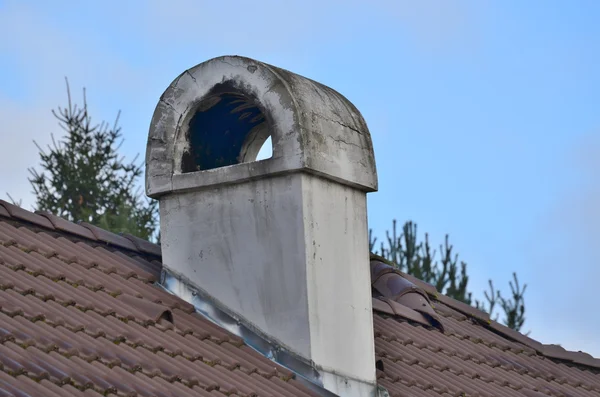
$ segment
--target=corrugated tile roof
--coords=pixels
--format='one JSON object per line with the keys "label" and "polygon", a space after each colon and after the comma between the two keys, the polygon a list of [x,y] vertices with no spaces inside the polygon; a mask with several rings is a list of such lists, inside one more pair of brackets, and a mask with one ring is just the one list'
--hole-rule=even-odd
{"label": "corrugated tile roof", "polygon": [[[47,214],[34,214],[0,200],[0,396],[213,396],[312,396],[317,394],[295,378],[294,374],[251,349],[239,338],[197,314],[192,306],[156,285],[161,269],[158,247],[135,237],[118,235],[87,225],[78,225]],[[391,396],[600,396],[600,361],[583,353],[568,352],[558,346],[542,344],[490,320],[487,314],[439,294],[432,286],[395,270],[394,275],[411,283],[393,281],[388,274],[385,285],[378,284],[382,296],[374,299],[374,328],[378,383],[389,391]],[[402,298],[409,294],[422,295],[435,311],[442,327],[434,327],[427,310],[415,310],[414,302]]]}
{"label": "corrugated tile roof", "polygon": [[[600,396],[600,361],[584,353],[567,351],[555,345],[545,345],[489,319],[489,315],[463,303],[439,294],[430,286],[427,290],[442,327],[433,327],[414,317],[417,311],[405,306],[401,312],[378,304],[373,308],[382,314],[374,316],[376,359],[378,363],[378,383],[386,388],[392,396],[539,396]],[[374,256],[371,266],[379,271],[385,266],[381,259]],[[386,274],[405,278],[403,273],[395,270]],[[397,299],[387,304],[399,304]],[[383,300],[392,298],[384,295]]]}
{"label": "corrugated tile roof", "polygon": [[129,236],[121,236],[91,227],[72,224],[46,214],[32,214],[0,200],[0,396],[257,396],[317,396],[296,379],[293,373],[268,359],[246,345],[243,340],[195,313],[194,307],[155,285],[161,271],[156,248]]}

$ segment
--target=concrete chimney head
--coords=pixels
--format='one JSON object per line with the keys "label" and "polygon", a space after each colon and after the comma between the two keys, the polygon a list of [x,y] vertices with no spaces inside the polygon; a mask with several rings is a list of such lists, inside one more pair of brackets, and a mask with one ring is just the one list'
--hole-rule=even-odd
{"label": "concrete chimney head", "polygon": [[[163,93],[152,118],[146,154],[146,189],[148,196],[156,198],[167,193],[249,179],[266,175],[302,170],[368,191],[377,191],[377,176],[371,138],[364,119],[354,105],[339,93],[326,86],[288,71],[249,58],[228,56],[216,58],[200,64],[182,73]],[[274,152],[270,159],[254,162],[259,149],[270,135]]]}
{"label": "concrete chimney head", "polygon": [[[165,271],[195,288],[221,308],[311,365],[322,374],[324,387],[335,393],[350,396],[373,395],[376,386],[366,204],[366,193],[377,190],[377,176],[370,134],[362,115],[348,100],[331,88],[285,70],[243,57],[221,57],[210,60],[182,73],[165,91],[156,108],[150,128],[146,157],[146,193],[160,200],[161,242]],[[255,161],[259,149],[270,135],[274,152],[270,159]]]}

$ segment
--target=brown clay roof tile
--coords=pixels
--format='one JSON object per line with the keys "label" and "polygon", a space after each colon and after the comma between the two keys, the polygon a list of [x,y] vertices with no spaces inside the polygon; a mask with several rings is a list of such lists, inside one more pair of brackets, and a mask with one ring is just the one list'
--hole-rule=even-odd
{"label": "brown clay roof tile", "polygon": [[132,235],[126,233],[121,235],[131,241],[140,252],[160,257],[161,255],[161,250],[159,245],[152,243],[148,241]]}
{"label": "brown clay roof tile", "polygon": [[157,250],[130,238],[66,223],[47,215],[27,216],[2,202],[0,212],[0,304],[0,395],[89,396],[113,395],[166,396],[180,395],[197,396],[286,396],[308,396],[316,394],[295,383],[292,373],[246,346],[242,340],[196,314],[192,306],[155,285],[160,273],[156,256]]}
{"label": "brown clay roof tile", "polygon": [[44,227],[50,229],[54,229],[54,227],[48,219],[9,203],[4,200],[0,200],[0,207],[3,207],[5,211],[2,211],[8,213],[10,217],[39,226]]}
{"label": "brown clay roof tile", "polygon": [[[127,235],[120,236],[88,225],[77,225],[47,214],[33,214],[0,200],[0,396],[187,396],[228,397],[245,396],[317,396],[297,380],[292,372],[271,361],[246,345],[243,340],[195,313],[194,307],[157,286],[161,268],[159,247]],[[600,396],[600,361],[584,353],[569,352],[555,345],[544,345],[490,320],[487,314],[439,294],[433,286],[397,271],[387,269],[378,276],[387,275],[375,286],[381,296],[373,299],[375,341],[378,383],[389,391],[391,396]],[[432,327],[431,314],[436,316],[440,327]],[[424,302],[432,312],[417,310]]]}
{"label": "brown clay roof tile", "polygon": [[[425,324],[443,329],[443,324],[441,324],[439,317],[432,307],[426,291],[404,277],[402,273],[389,264],[376,260],[370,260],[371,274],[371,281],[372,289],[375,294],[383,298],[395,314],[422,323],[421,319],[425,320]],[[386,311],[378,302],[375,307],[375,310]]]}
{"label": "brown clay roof tile", "polygon": [[406,312],[390,310],[374,299],[374,310],[382,314],[374,316],[376,359],[381,361],[383,369],[378,371],[378,382],[386,388],[392,396],[429,396],[452,395],[511,396],[585,396],[600,395],[600,361],[584,353],[567,352],[559,346],[542,344],[516,331],[490,320],[488,315],[461,302],[456,301],[428,288],[427,292],[444,328],[444,332],[431,327],[423,327],[423,323]]}
{"label": "brown clay roof tile", "polygon": [[36,211],[35,213],[41,216],[47,218],[51,222],[55,229],[91,240],[95,240],[96,238],[92,232],[88,229],[75,223],[71,222],[47,212]]}
{"label": "brown clay roof tile", "polygon": [[3,205],[1,201],[0,202],[0,216],[7,218],[11,217],[10,213],[9,213]]}
{"label": "brown clay roof tile", "polygon": [[80,222],[79,225],[87,229],[89,229],[97,240],[105,243],[110,244],[133,251],[137,251],[137,248],[132,241],[124,237],[90,224],[86,222]]}
{"label": "brown clay roof tile", "polygon": [[[455,395],[459,391],[472,394],[509,396],[512,391],[535,390],[541,387],[553,387],[561,395],[581,395],[586,388],[600,394],[600,373],[592,368],[581,368],[570,366],[566,363],[554,361],[525,346],[500,337],[491,330],[473,322],[467,318],[461,320],[451,317],[443,317],[447,330],[445,334],[431,328],[427,329],[399,318],[375,316],[375,331],[376,355],[383,360],[384,370],[380,383],[392,391],[397,383],[414,387],[413,381],[430,396],[438,395],[443,385],[451,389],[450,394]],[[422,379],[430,383],[418,382]]]}

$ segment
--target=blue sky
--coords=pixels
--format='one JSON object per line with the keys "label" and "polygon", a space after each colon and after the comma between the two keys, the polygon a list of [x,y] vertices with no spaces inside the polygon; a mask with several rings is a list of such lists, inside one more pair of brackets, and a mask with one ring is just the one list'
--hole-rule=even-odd
{"label": "blue sky", "polygon": [[25,1],[0,1],[0,113],[2,141],[0,148],[0,191],[22,199],[27,209],[34,205],[26,169],[39,163],[33,139],[43,145],[50,143],[50,133],[61,134],[49,110],[66,102],[64,76],[69,78],[74,96],[80,100],[80,89],[85,85],[94,118],[113,120],[119,108],[125,140],[122,150],[130,158],[139,153],[143,159],[150,118],[160,95],[179,72],[218,55],[244,55],[276,65],[327,84],[349,98],[362,111],[372,133],[381,189],[369,196],[369,224],[380,237],[393,219],[417,221],[420,232],[428,232],[436,245],[449,232],[452,243],[468,266],[473,293],[480,298],[489,277],[506,293],[513,270],[528,284],[526,330],[536,339],[600,356],[597,286],[600,271],[600,159],[600,1],[383,1],[132,1],[125,2]]}

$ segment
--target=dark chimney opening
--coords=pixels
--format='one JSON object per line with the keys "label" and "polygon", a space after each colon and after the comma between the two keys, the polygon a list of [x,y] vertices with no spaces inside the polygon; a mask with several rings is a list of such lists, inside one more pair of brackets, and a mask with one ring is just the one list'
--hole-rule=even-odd
{"label": "dark chimney opening", "polygon": [[240,93],[226,82],[215,87],[212,91],[198,106],[189,122],[186,138],[188,145],[188,150],[182,155],[182,173],[192,172],[213,169],[245,162],[255,161],[259,150],[270,135],[267,120],[264,113],[252,98],[244,94]]}

